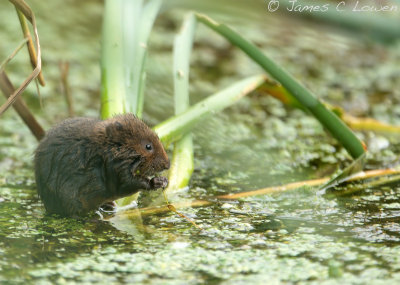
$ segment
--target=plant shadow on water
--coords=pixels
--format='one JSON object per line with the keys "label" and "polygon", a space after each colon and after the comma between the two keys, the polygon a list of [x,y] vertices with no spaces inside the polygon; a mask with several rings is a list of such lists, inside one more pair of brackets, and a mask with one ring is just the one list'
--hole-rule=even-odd
{"label": "plant shadow on water", "polygon": [[[348,195],[316,195],[317,190],[307,187],[279,194],[250,197],[234,200],[219,201],[204,207],[177,209],[205,229],[201,232],[172,212],[129,218],[117,215],[108,222],[92,218],[78,220],[57,218],[45,215],[43,206],[37,196],[33,180],[32,155],[36,143],[11,110],[1,118],[0,146],[0,283],[81,282],[113,283],[124,282],[175,284],[217,284],[247,283],[262,284],[267,280],[270,284],[289,283],[329,284],[344,283],[365,284],[377,279],[387,283],[400,283],[400,225],[400,188],[396,183],[366,188]],[[196,169],[188,191],[179,193],[180,199],[208,199],[220,195],[325,176],[350,162],[350,158],[338,144],[326,134],[318,122],[299,111],[288,108],[272,98],[256,94],[251,98],[245,98],[238,104],[206,121],[194,131]],[[400,82],[393,79],[400,59],[398,46],[364,46],[358,41],[339,34],[327,38],[305,25],[299,32],[285,33],[285,28],[279,26],[282,15],[263,20],[256,27],[250,23],[242,26],[257,43],[278,59],[328,101],[346,106],[356,113],[375,117],[399,125],[398,111]],[[251,73],[257,68],[248,63],[240,52],[233,51],[227,43],[200,29],[198,43],[193,52],[193,96],[196,101],[226,84],[215,77],[226,73],[233,77]],[[171,41],[164,40],[174,36],[182,18],[180,13],[170,13],[158,18],[150,43],[148,96],[145,118],[153,125],[164,118],[159,116],[171,107],[170,54]],[[99,76],[97,69],[98,57],[86,53],[69,55],[71,62],[71,84],[74,88],[78,114],[93,115],[98,111],[92,102],[98,102]],[[43,74],[50,73],[49,86],[42,94],[47,105],[45,117],[47,126],[63,116],[63,102],[56,99],[58,79],[54,67],[62,54],[62,50],[52,51],[53,31],[42,30],[43,47],[49,55]],[[371,168],[397,166],[399,153],[398,136],[388,137],[367,132],[359,134],[372,148],[366,165]],[[84,30],[90,45],[83,50],[98,51],[98,32]],[[86,42],[76,33],[66,33],[66,37],[72,46]],[[100,5],[88,0],[90,7],[96,7],[98,27],[92,24],[89,29],[99,29]],[[19,32],[10,25],[6,31],[0,30],[2,39]],[[211,87],[208,69],[216,64],[218,68]],[[371,94],[385,94],[386,103],[367,98]],[[78,6],[71,5],[64,13],[75,16]],[[44,9],[40,1],[31,1],[34,11]],[[35,103],[33,88],[23,96]],[[66,23],[51,23],[57,31]],[[342,58],[332,58],[333,51],[342,54]],[[286,19],[291,26],[298,26],[294,19]],[[380,63],[372,72],[369,64]],[[315,51],[317,44],[325,47]],[[50,28],[42,24],[39,30]],[[0,58],[8,56],[1,51]],[[16,22],[8,16],[10,24]],[[263,29],[271,25],[275,29]],[[226,56],[219,60],[219,54]]]}

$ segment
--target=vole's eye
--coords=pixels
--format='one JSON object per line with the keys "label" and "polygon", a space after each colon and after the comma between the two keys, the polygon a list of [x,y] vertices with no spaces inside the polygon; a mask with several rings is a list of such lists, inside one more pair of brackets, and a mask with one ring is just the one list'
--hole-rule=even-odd
{"label": "vole's eye", "polygon": [[145,146],[146,150],[150,151],[151,149],[152,151],[152,145],[150,144],[146,144]]}

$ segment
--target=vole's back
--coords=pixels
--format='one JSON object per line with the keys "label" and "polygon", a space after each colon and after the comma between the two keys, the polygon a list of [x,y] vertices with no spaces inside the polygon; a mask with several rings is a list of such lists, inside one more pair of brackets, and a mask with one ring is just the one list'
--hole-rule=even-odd
{"label": "vole's back", "polygon": [[[57,213],[63,215],[67,215],[72,212],[80,213],[85,207],[79,200],[79,188],[83,186],[79,179],[87,173],[82,172],[87,165],[89,156],[94,159],[96,150],[90,138],[96,124],[100,120],[92,118],[72,118],[62,122],[50,130],[40,143],[36,151],[34,160],[35,168],[35,176],[39,195],[43,201],[47,211],[51,213]],[[94,164],[97,162],[93,161],[90,163]]]}

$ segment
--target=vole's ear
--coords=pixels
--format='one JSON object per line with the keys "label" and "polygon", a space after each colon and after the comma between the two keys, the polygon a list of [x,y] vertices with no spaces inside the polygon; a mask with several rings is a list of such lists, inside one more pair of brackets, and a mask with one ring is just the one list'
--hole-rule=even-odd
{"label": "vole's ear", "polygon": [[116,121],[117,122],[112,122],[110,123],[106,126],[105,131],[107,137],[111,137],[115,136],[123,130],[123,127],[121,123]]}

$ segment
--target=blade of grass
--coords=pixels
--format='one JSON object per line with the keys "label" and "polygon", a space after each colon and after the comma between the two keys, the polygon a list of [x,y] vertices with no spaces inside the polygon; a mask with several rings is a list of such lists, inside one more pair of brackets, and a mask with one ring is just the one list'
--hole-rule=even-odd
{"label": "blade of grass", "polygon": [[334,137],[339,140],[352,157],[356,158],[360,156],[365,152],[363,144],[351,130],[333,113],[326,108],[315,96],[283,69],[265,55],[254,45],[245,39],[226,25],[218,23],[206,16],[201,14],[196,14],[197,19],[212,29],[231,42],[234,46],[238,47],[263,68],[267,72],[284,86],[307,110],[311,112]]}
{"label": "blade of grass", "polygon": [[193,127],[195,125],[205,118],[233,104],[246,95],[253,91],[265,82],[265,75],[255,75],[242,80],[230,86],[225,89],[214,94],[192,106],[184,112],[183,112],[168,119],[153,128],[156,132],[163,143],[168,145],[168,144],[178,140],[185,134],[189,132]]}
{"label": "blade of grass", "polygon": [[137,81],[137,87],[134,94],[137,98],[136,114],[141,118],[143,110],[144,102],[144,95],[146,76],[145,67],[147,55],[147,47],[148,39],[154,23],[156,17],[159,11],[162,1],[160,0],[151,0],[144,6],[141,15],[140,21],[141,25],[139,31],[136,50],[136,54],[135,61],[132,66],[135,70],[133,83],[136,84]]}
{"label": "blade of grass", "polygon": [[179,141],[175,142],[173,154],[171,162],[171,166],[169,172],[169,180],[168,187],[164,190],[168,193],[187,187],[194,169],[193,141],[191,133],[188,133],[182,137]]}
{"label": "blade of grass", "polygon": [[125,0],[123,9],[124,9],[123,25],[124,31],[124,55],[126,62],[124,66],[126,84],[128,95],[129,93],[128,100],[129,112],[135,113],[138,117],[142,116],[144,101],[145,77],[145,65],[147,54],[147,44],[150,33],[161,4],[161,0],[152,0],[143,5],[143,1],[135,1]]}
{"label": "blade of grass", "polygon": [[101,70],[102,68],[102,109],[101,114],[102,118],[107,118],[120,113],[131,112],[141,118],[144,100],[145,70],[145,63],[147,51],[147,42],[156,16],[159,10],[161,4],[161,0],[151,0],[143,4],[143,1],[119,0],[106,0],[105,5],[103,28],[102,51]]}
{"label": "blade of grass", "polygon": [[[175,114],[179,114],[185,111],[189,108],[189,76],[190,56],[193,44],[195,28],[196,26],[196,19],[192,13],[187,15],[181,30],[174,40],[173,55],[173,67],[174,89],[174,98]],[[169,184],[165,192],[167,193],[186,187],[188,184],[194,168],[193,147],[193,142],[191,133],[186,133],[179,141],[175,142],[172,161],[169,176]]]}
{"label": "blade of grass", "polygon": [[125,85],[123,68],[124,64],[123,47],[123,27],[121,17],[121,13],[123,10],[123,0],[105,0],[104,14],[102,31],[101,58],[101,116],[103,119],[111,117],[116,114],[120,114],[126,112],[127,98]]}

